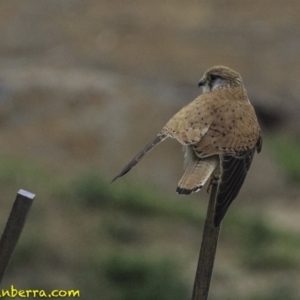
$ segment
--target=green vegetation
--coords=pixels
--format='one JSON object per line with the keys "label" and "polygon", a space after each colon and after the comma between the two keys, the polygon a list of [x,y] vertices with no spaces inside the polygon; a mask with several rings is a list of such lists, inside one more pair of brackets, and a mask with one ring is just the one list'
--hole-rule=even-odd
{"label": "green vegetation", "polygon": [[248,268],[263,270],[269,270],[292,269],[296,269],[300,267],[299,253],[300,245],[300,236],[294,236],[275,228],[271,228],[262,217],[255,219],[244,231],[243,240],[243,250],[244,256],[243,260]]}
{"label": "green vegetation", "polygon": [[258,294],[247,299],[251,300],[297,300],[299,299],[299,295],[294,287],[289,285],[279,285],[279,286],[268,292],[268,293],[264,295]]}
{"label": "green vegetation", "polygon": [[154,261],[143,255],[139,255],[135,256],[131,254],[123,255],[117,254],[115,255],[110,255],[104,263],[103,270],[106,278],[109,283],[109,290],[117,292],[116,299],[133,300],[137,300],[141,299],[150,300],[162,299],[166,300],[181,299],[186,299],[188,294],[187,287],[179,277],[179,269],[173,261],[165,259]]}
{"label": "green vegetation", "polygon": [[[194,202],[186,198],[179,201],[147,187],[138,188],[126,186],[122,181],[112,185],[104,181],[98,173],[88,172],[72,179],[62,179],[33,166],[29,163],[11,161],[5,157],[0,174],[6,200],[3,204],[6,209],[1,215],[1,226],[3,227],[16,191],[21,187],[38,194],[4,280],[3,289],[11,284],[18,284],[19,288],[66,289],[80,289],[83,299],[128,300],[142,299],[151,300],[186,299],[190,297],[197,260],[206,207],[206,202]],[[300,235],[270,226],[264,216],[242,215],[232,207],[223,225],[218,252],[221,258],[232,260],[229,265],[238,266],[248,275],[253,273],[253,279],[259,274],[277,274],[267,291],[251,290],[238,297],[231,290],[226,290],[226,299],[264,300],[275,299],[294,300],[297,293],[297,278],[290,273],[300,270],[300,261],[299,257]],[[228,272],[222,272],[216,263],[212,291],[213,299],[224,299],[224,288],[220,294],[213,288],[222,287],[228,278]]]}
{"label": "green vegetation", "polygon": [[292,181],[299,183],[300,181],[300,142],[288,136],[274,136],[267,141],[271,145],[270,149],[272,149],[275,157],[280,165],[282,166]]}
{"label": "green vegetation", "polygon": [[161,215],[167,217],[185,220],[190,222],[194,222],[199,225],[204,221],[205,215],[205,211],[201,210],[195,210],[194,207],[187,206],[185,201],[175,202],[170,199],[170,196],[166,196],[146,187],[139,188],[135,187],[129,187],[119,182],[113,185],[103,181],[98,175],[92,173],[83,176],[73,182],[73,189],[79,205],[85,208],[99,209],[104,207],[109,208],[118,209],[130,214],[134,214],[147,216],[156,215]]}

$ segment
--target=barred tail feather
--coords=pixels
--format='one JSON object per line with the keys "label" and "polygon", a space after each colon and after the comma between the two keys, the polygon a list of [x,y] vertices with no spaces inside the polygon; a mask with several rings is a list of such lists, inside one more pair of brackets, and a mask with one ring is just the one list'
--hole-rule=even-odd
{"label": "barred tail feather", "polygon": [[218,165],[218,161],[217,157],[212,157],[203,159],[197,158],[191,160],[185,172],[178,185],[176,192],[179,194],[183,194],[187,195],[200,190],[204,185]]}

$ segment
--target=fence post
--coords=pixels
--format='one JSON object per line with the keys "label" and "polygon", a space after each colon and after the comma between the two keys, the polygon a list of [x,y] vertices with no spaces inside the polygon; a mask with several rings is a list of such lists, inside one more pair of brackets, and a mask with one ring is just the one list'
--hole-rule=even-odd
{"label": "fence post", "polygon": [[33,201],[35,197],[35,195],[27,191],[20,189],[17,194],[16,199],[14,203],[0,241],[0,284],[3,277],[11,256],[17,243],[20,236],[23,228],[26,221],[27,216]]}
{"label": "fence post", "polygon": [[197,268],[194,285],[193,292],[192,300],[207,300],[208,298],[209,291],[215,257],[218,241],[220,226],[216,227],[215,228],[213,220],[214,216],[215,201],[218,187],[218,183],[215,179],[212,183],[209,202],[207,212],[203,234],[201,246]]}

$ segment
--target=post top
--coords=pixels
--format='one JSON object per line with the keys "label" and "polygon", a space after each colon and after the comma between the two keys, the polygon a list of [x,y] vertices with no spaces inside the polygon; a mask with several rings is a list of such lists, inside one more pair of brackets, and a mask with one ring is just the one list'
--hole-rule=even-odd
{"label": "post top", "polygon": [[36,195],[32,193],[22,189],[21,188],[18,192],[18,195],[20,195],[33,200],[34,199]]}

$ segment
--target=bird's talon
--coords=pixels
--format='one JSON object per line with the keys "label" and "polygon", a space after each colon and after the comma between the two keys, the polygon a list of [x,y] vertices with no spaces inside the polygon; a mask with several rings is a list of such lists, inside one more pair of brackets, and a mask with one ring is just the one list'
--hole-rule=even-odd
{"label": "bird's talon", "polygon": [[217,185],[218,183],[219,178],[218,178],[213,175],[212,175],[210,179],[210,181],[207,188],[207,193],[210,194],[211,189],[212,185]]}

